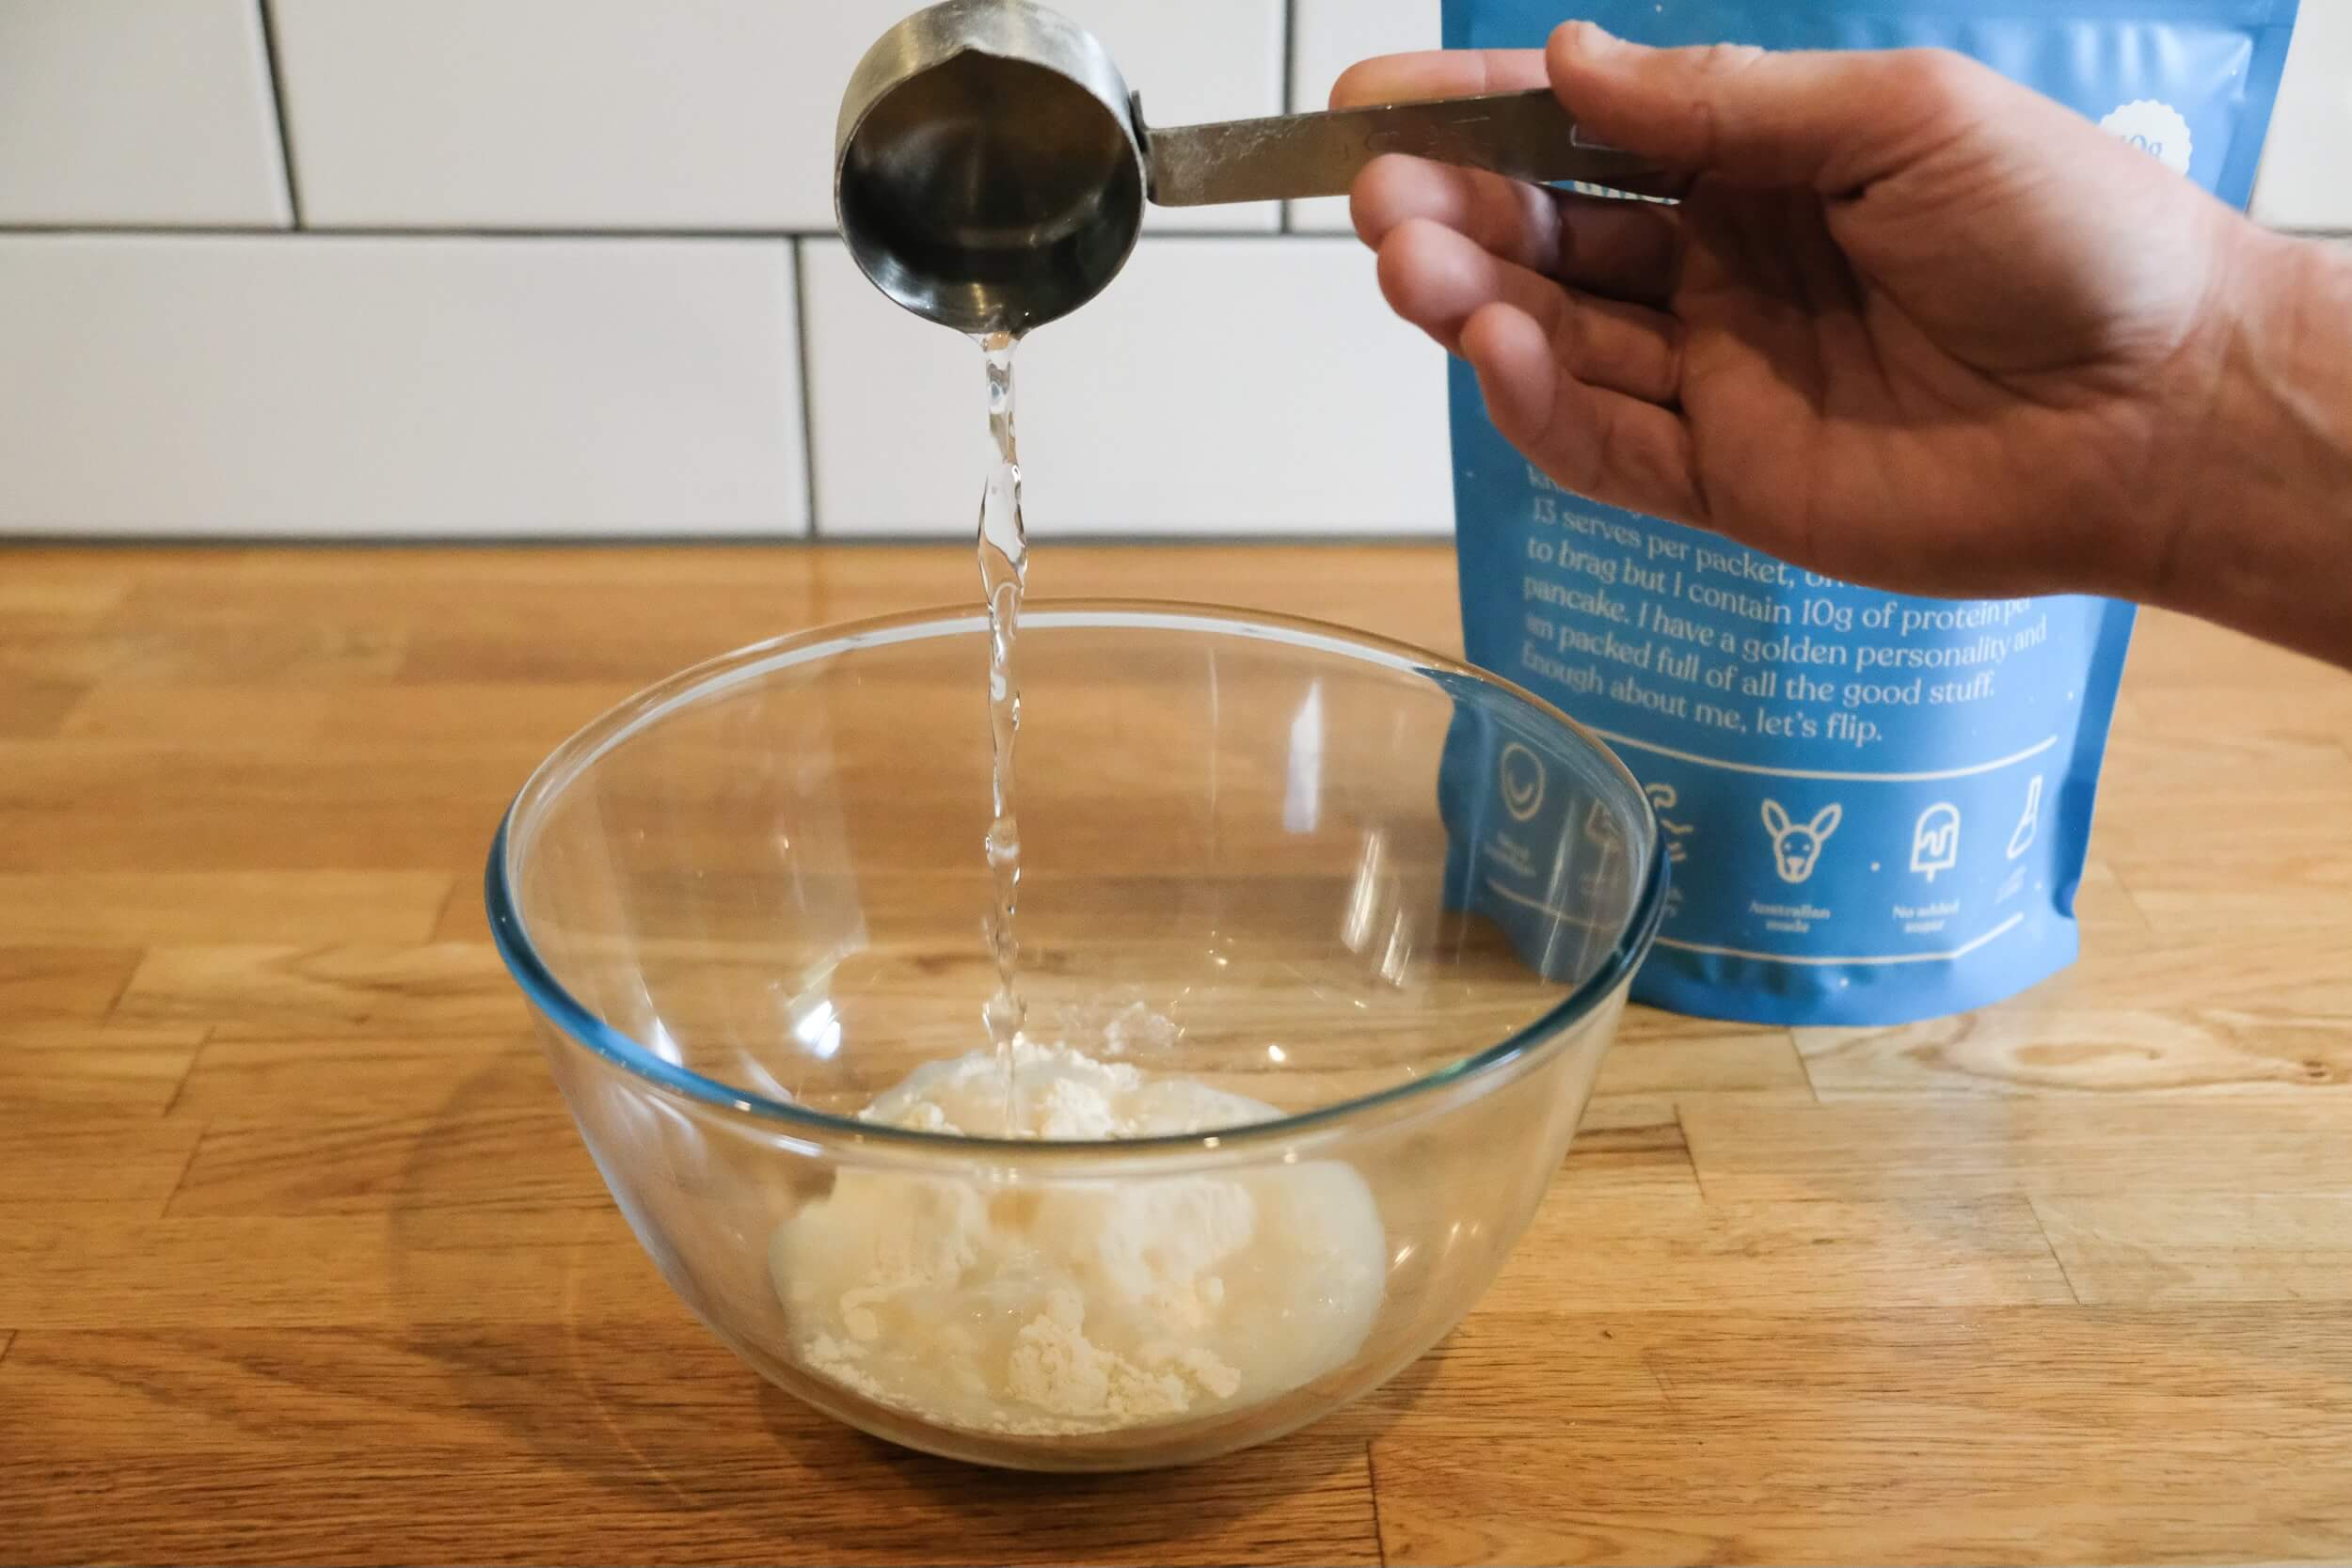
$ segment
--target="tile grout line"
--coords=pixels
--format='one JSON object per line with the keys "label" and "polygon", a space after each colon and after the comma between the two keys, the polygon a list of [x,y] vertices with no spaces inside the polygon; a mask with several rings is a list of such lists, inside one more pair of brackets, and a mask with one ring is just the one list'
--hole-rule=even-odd
{"label": "tile grout line", "polygon": [[[250,238],[296,234],[310,240],[470,239],[525,241],[599,241],[803,242],[837,239],[836,229],[779,227],[760,228],[637,227],[585,225],[505,226],[471,224],[302,224],[295,231],[272,224],[96,222],[47,223],[0,223],[0,238],[82,237]],[[1271,241],[1286,237],[1282,229],[1218,227],[1151,230],[1144,237],[1144,243],[1203,241]],[[1325,230],[1298,230],[1298,238],[1322,240],[1355,237]]]}
{"label": "tile grout line", "polygon": [[797,237],[789,242],[788,251],[793,277],[795,340],[800,406],[800,435],[803,446],[804,505],[807,539],[813,541],[824,538],[818,504],[818,482],[807,271],[807,248],[804,240]]}
{"label": "tile grout line", "polygon": [[273,0],[253,0],[259,19],[265,66],[268,74],[283,179],[289,201],[292,229],[298,232],[305,230],[306,224],[294,153],[294,137],[288,115],[284,75],[281,69],[273,13]]}
{"label": "tile grout line", "polygon": [[1279,46],[1280,79],[1279,88],[1281,114],[1289,115],[1296,112],[1295,74],[1298,31],[1298,0],[1283,0],[1283,27]]}
{"label": "tile grout line", "polygon": [[[342,223],[319,226],[301,218],[298,231],[305,235],[373,238],[426,237],[597,239],[832,239],[838,230],[827,226],[799,227],[786,224],[739,227],[657,225],[405,223]],[[245,237],[287,234],[287,228],[271,223],[97,221],[45,222],[0,220],[0,236],[87,236],[135,235]],[[1334,230],[1279,228],[1216,228],[1153,229],[1146,239],[1266,239],[1291,233],[1315,238],[1338,233]],[[2352,230],[2313,230],[2264,226],[2265,231],[2289,238],[2352,245]],[[291,132],[279,115],[281,156],[292,184]],[[1285,98],[1290,99],[1290,83],[1284,83]],[[273,70],[273,97],[278,91]]]}
{"label": "tile grout line", "polygon": [[[1299,0],[1283,0],[1282,27],[1279,55],[1279,100],[1281,113],[1288,116],[1296,112],[1295,76]],[[1277,233],[1284,237],[1295,233],[1295,201],[1285,200],[1279,204]]]}

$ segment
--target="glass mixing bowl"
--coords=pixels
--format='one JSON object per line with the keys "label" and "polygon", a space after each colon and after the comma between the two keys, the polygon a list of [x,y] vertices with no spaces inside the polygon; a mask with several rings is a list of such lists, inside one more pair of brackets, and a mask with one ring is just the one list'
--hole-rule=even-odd
{"label": "glass mixing bowl", "polygon": [[[1073,602],[1032,605],[1020,628],[1021,972],[1031,1047],[1016,1093],[1082,1114],[1009,1139],[1001,1116],[907,1107],[995,1085],[993,1058],[967,1065],[953,1094],[902,1093],[891,1125],[857,1115],[919,1067],[987,1051],[990,774],[986,621],[978,612],[901,616],[780,639],[686,672],[624,704],[555,751],[520,792],[492,847],[486,901],[502,956],[535,1008],[557,1080],[599,1170],[644,1246],[685,1302],[757,1371],[824,1412],[898,1444],[966,1460],[1034,1469],[1118,1469],[1189,1462],[1279,1436],[1379,1385],[1443,1337],[1491,1281],[1565,1154],[1663,903],[1663,861],[1643,791],[1601,743],[1524,691],[1445,658],[1324,626],[1206,607]],[[1149,1134],[1103,1142],[1103,1095],[1152,1111]],[[1102,1067],[1039,1053],[1066,1045]]]}

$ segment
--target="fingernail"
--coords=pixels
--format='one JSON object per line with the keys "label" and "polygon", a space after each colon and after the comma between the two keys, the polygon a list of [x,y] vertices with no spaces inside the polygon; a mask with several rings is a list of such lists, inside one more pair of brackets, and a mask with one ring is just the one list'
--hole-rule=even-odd
{"label": "fingernail", "polygon": [[1596,22],[1584,21],[1571,24],[1574,29],[1573,41],[1579,51],[1591,57],[1602,57],[1622,48],[1622,41]]}

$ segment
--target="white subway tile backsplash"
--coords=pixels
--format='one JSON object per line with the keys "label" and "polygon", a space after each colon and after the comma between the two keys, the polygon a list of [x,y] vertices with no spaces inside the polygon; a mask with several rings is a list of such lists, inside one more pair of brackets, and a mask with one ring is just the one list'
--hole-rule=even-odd
{"label": "white subway tile backsplash", "polygon": [[0,0],[0,224],[79,224],[283,226],[291,220],[256,0]]}
{"label": "white subway tile backsplash", "polygon": [[[1116,61],[1129,87],[1142,97],[1146,123],[1165,126],[1276,115],[1283,110],[1282,62],[1286,22],[1283,0],[1051,0],[1098,37]],[[1271,232],[1279,226],[1280,203],[1265,202],[1212,207],[1148,209],[1147,228],[1153,230],[1204,230]],[[906,0],[887,0],[883,8],[913,9]]]}
{"label": "white subway tile backsplash", "polygon": [[[831,158],[836,111],[852,66],[880,33],[917,6],[914,0],[697,0],[691,4],[609,0],[271,0],[307,216],[316,226],[830,230],[833,226]],[[1273,114],[1281,106],[1282,0],[1069,0],[1061,7],[1098,33],[1157,122]],[[1279,212],[1272,205],[1152,214],[1154,227],[1273,230]]]}
{"label": "white subway tile backsplash", "polygon": [[0,236],[0,532],[113,534],[456,534],[800,533],[806,526],[790,248],[784,241],[657,241]]}
{"label": "white subway tile backsplash", "polygon": [[2352,232],[2352,0],[2301,0],[2286,73],[2274,116],[2253,202],[2253,214],[2264,222],[2286,228]]}
{"label": "white subway tile backsplash", "polygon": [[813,83],[796,80],[795,60],[828,57],[835,37],[856,31],[844,5],[799,6],[750,3],[647,5],[629,0],[270,0],[306,217],[314,226],[777,228],[814,152],[815,114],[797,111]]}
{"label": "white subway tile backsplash", "polygon": [[[880,298],[849,262],[830,235],[833,120],[851,66],[871,40],[922,0],[0,0],[0,533],[799,534],[812,525],[843,535],[966,534],[984,457],[977,355]],[[1386,311],[1341,198],[1295,203],[1283,236],[1277,204],[1151,212],[1152,236],[1103,299],[1039,334],[1021,355],[1031,519],[1042,534],[1439,533],[1451,517],[1440,354]],[[1158,125],[1313,108],[1358,58],[1438,46],[1442,0],[1052,0],[1101,36]],[[2253,210],[2272,226],[2352,235],[2352,0],[2304,0]],[[7,228],[288,228],[294,193],[314,230],[641,230],[648,237],[7,235]],[[295,168],[282,166],[267,15]],[[808,308],[806,356],[796,340],[795,250]]]}
{"label": "white subway tile backsplash", "polygon": [[[1208,239],[1168,237],[1145,241],[1118,281],[1088,307],[1040,330],[1019,352],[1017,391],[1029,523],[1038,534],[1428,534],[1451,527],[1442,353],[1385,309],[1368,256],[1352,241],[1330,238]],[[986,451],[982,366],[972,343],[908,314],[872,290],[835,241],[803,245],[818,526],[824,534],[962,534],[972,530]]]}
{"label": "white subway tile backsplash", "polygon": [[[1349,66],[1369,56],[1438,48],[1440,38],[1440,0],[1294,0],[1295,10],[1291,101],[1301,109],[1324,107],[1336,79]],[[1292,203],[1292,223],[1300,231],[1352,232],[1346,198],[1321,198]]]}

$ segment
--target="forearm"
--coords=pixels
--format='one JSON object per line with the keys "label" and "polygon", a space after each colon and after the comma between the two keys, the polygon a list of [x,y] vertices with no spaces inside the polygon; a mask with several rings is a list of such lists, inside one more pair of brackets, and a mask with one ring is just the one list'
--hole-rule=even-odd
{"label": "forearm", "polygon": [[2211,429],[2188,434],[2198,444],[2199,481],[2190,489],[2193,507],[2158,594],[2158,601],[2352,669],[2352,249],[2252,235],[2242,321]]}

